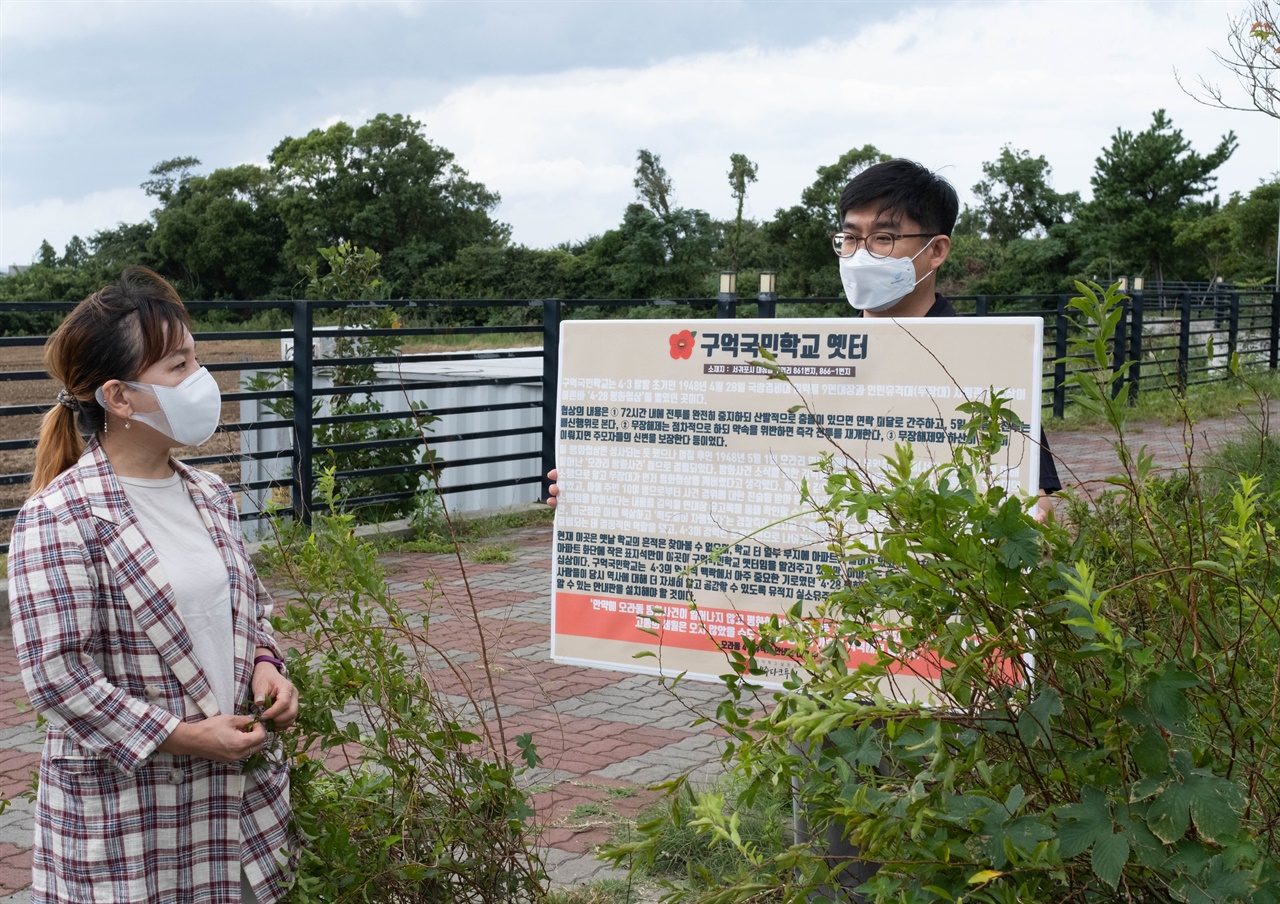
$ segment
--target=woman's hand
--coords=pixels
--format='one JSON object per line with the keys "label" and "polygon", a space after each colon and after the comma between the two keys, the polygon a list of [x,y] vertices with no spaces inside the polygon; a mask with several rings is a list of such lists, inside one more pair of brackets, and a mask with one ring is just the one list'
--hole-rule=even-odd
{"label": "woman's hand", "polygon": [[251,685],[255,706],[266,706],[267,697],[271,699],[271,705],[262,712],[261,719],[271,720],[275,729],[283,730],[292,726],[297,718],[299,706],[297,691],[294,685],[269,662],[262,662],[255,665]]}
{"label": "woman's hand", "polygon": [[558,479],[558,469],[551,469],[546,476],[551,483],[549,490],[549,497],[546,501],[548,506],[555,508],[557,504],[557,498],[559,494]]}
{"label": "woman's hand", "polygon": [[187,755],[224,763],[235,763],[261,751],[267,740],[267,735],[261,723],[248,716],[220,714],[197,722],[182,722],[159,746],[159,751],[177,755]]}

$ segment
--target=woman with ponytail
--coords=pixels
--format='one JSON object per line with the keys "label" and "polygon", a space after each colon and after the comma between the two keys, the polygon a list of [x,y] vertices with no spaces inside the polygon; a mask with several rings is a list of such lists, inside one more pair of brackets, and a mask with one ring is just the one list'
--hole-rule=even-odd
{"label": "woman with ponytail", "polygon": [[[265,721],[285,729],[296,719],[298,704],[269,625],[270,603],[246,553],[231,491],[218,477],[175,461],[172,450],[206,441],[218,425],[221,401],[213,376],[197,363],[188,314],[173,287],[149,270],[128,267],[119,280],[79,303],[45,346],[46,369],[62,388],[42,424],[31,496],[16,517],[8,565],[13,636],[27,693],[48,722],[37,790],[32,896],[34,904],[105,902],[276,902],[287,891],[291,843],[286,766],[272,763],[245,772],[245,760],[266,746]],[[247,699],[264,707],[260,720],[236,714]]]}

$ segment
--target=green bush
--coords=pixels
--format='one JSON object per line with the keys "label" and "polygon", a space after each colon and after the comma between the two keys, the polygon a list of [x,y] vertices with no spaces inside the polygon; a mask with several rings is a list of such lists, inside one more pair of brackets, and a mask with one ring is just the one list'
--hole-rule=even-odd
{"label": "green bush", "polygon": [[[276,629],[299,645],[288,654],[288,670],[303,702],[296,728],[279,736],[281,754],[291,761],[293,817],[304,844],[290,904],[380,903],[491,904],[540,900],[546,877],[529,840],[532,810],[517,781],[524,768],[507,757],[507,740],[514,740],[530,766],[538,761],[531,737],[504,738],[501,718],[486,717],[500,701],[486,697],[452,704],[431,686],[430,669],[450,666],[446,655],[431,644],[429,615],[406,612],[389,590],[374,546],[354,536],[352,517],[334,508],[331,514],[316,514],[310,529],[296,524],[281,527],[272,582],[287,588],[288,602]],[[321,493],[335,506],[333,473],[321,477]],[[336,750],[344,753],[336,765],[325,762]]]}
{"label": "green bush", "polygon": [[[1077,284],[1082,295],[1071,303],[1095,325],[1071,350],[1094,364],[1075,376],[1082,397],[1119,431],[1117,477],[1096,505],[1071,504],[1068,524],[1036,524],[1024,502],[984,479],[1009,417],[999,398],[969,408],[976,445],[962,449],[955,462],[914,472],[910,447],[899,447],[882,478],[824,460],[819,468],[823,494],[806,492],[846,568],[827,568],[844,586],[810,613],[795,605],[729,656],[725,698],[712,717],[733,738],[725,758],[753,791],[791,787],[818,837],[832,825],[880,869],[861,892],[879,902],[1280,901],[1280,676],[1280,548],[1275,531],[1280,495],[1248,473],[1210,482],[1195,470],[1172,480],[1157,480],[1150,457],[1128,445],[1107,354],[1118,314],[1118,293]],[[700,828],[741,850],[751,865],[710,890],[673,887],[669,900],[742,901],[774,888],[788,901],[818,900],[842,866],[815,844],[799,843],[771,855],[752,851],[735,835],[732,814],[704,805]],[[930,650],[942,664],[932,706],[894,703],[885,692],[909,658]],[[786,691],[767,695],[754,682],[764,652],[789,654],[793,671]],[[655,859],[661,844],[653,833],[618,851],[643,863]],[[849,667],[849,650],[860,641],[880,650],[871,664]],[[846,576],[869,557],[879,564],[861,581]]]}

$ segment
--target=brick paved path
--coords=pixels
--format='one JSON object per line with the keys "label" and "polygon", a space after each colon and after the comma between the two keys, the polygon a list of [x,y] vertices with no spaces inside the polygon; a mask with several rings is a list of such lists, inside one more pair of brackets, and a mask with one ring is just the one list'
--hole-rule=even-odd
{"label": "brick paved path", "polygon": [[[431,642],[460,664],[460,677],[441,669],[439,688],[461,700],[462,680],[481,687],[485,677],[478,660],[477,622],[485,637],[508,745],[515,756],[514,737],[532,731],[543,764],[528,777],[540,829],[537,839],[554,882],[572,884],[613,874],[590,854],[607,837],[613,820],[633,815],[660,795],[647,787],[692,769],[709,779],[718,768],[718,739],[708,727],[693,728],[690,707],[709,713],[717,699],[715,685],[683,684],[680,699],[659,688],[654,678],[553,664],[549,660],[550,526],[513,533],[504,539],[517,550],[512,563],[467,566],[476,611],[473,616],[455,557],[401,553],[384,557],[394,593],[412,607],[421,605],[422,581],[431,580],[440,596],[432,600]],[[12,798],[27,787],[40,750],[32,714],[21,706],[24,696],[7,627],[0,632],[0,795]],[[1250,429],[1247,419],[1232,417],[1204,421],[1189,432],[1153,424],[1134,425],[1128,437],[1134,446],[1146,445],[1162,468],[1176,468]],[[1060,431],[1049,437],[1065,483],[1088,494],[1104,485],[1099,481],[1118,470],[1110,436]],[[31,807],[19,796],[0,817],[0,904],[26,900],[30,865]]]}
{"label": "brick paved path", "polygon": [[[1189,428],[1178,425],[1168,426],[1152,422],[1140,422],[1126,426],[1125,444],[1135,452],[1145,446],[1154,459],[1158,471],[1167,472],[1187,467],[1188,460],[1203,462],[1206,457],[1232,439],[1258,439],[1267,428],[1274,435],[1274,425],[1280,425],[1280,401],[1273,403],[1266,415],[1234,416],[1203,419]],[[1049,439],[1064,485],[1087,495],[1104,488],[1103,479],[1120,471],[1114,444],[1117,437],[1109,431],[1099,432],[1064,431],[1049,434]]]}

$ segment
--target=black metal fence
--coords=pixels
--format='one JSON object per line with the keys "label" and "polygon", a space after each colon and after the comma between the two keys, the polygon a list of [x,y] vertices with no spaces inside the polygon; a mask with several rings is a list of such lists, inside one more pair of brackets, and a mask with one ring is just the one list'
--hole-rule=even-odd
{"label": "black metal fence", "polygon": [[[713,300],[394,301],[383,305],[329,301],[189,302],[197,322],[216,316],[246,319],[265,311],[280,311],[291,323],[286,329],[197,331],[198,344],[222,340],[288,340],[292,354],[206,364],[211,371],[238,371],[242,376],[240,388],[223,394],[224,402],[251,403],[261,409],[255,416],[222,423],[220,450],[183,459],[196,466],[220,469],[243,498],[270,496],[303,519],[316,507],[316,473],[325,462],[348,462],[336,475],[338,483],[356,481],[371,489],[343,500],[351,507],[385,506],[417,497],[433,476],[451,471],[473,475],[505,466],[509,473],[496,479],[470,477],[441,487],[444,497],[492,489],[526,488],[528,500],[541,498],[544,474],[554,463],[560,320],[645,305],[674,317],[801,316],[845,307],[841,299],[743,299],[725,295]],[[1134,400],[1141,391],[1182,387],[1225,378],[1233,354],[1250,366],[1276,369],[1280,350],[1280,295],[1271,288],[1248,290],[1212,285],[1204,290],[1135,292],[1126,304],[1110,352],[1114,368],[1133,362],[1122,390]],[[7,552],[8,527],[30,482],[36,436],[35,417],[47,411],[57,390],[42,370],[16,364],[18,349],[44,345],[48,327],[24,336],[34,322],[47,324],[72,308],[71,303],[0,303],[0,386],[42,386],[35,399],[0,407],[0,552]],[[1083,329],[1063,296],[970,296],[951,299],[962,316],[1041,316],[1045,323],[1043,406],[1059,418],[1072,402],[1068,378],[1093,363],[1068,358],[1069,339]],[[399,347],[446,336],[539,335],[542,347],[422,354],[359,354],[360,343],[392,338]],[[524,373],[405,375],[415,365],[465,362],[474,366],[531,359]],[[332,443],[317,439],[342,424],[407,424],[396,436]],[[320,376],[334,367],[378,366],[393,377],[374,385],[328,385]],[[404,320],[398,328],[322,324],[378,307],[394,309]],[[510,308],[511,326],[438,325],[441,320],[464,321],[478,309]],[[526,398],[493,397],[458,405],[458,389],[529,386]],[[436,459],[428,461],[409,400],[414,393],[439,422],[425,437]],[[353,413],[333,413],[333,400],[360,395],[381,403]],[[283,378],[272,388],[244,388],[244,373],[276,374]],[[405,453],[394,463],[361,467],[360,459],[391,448]],[[349,341],[357,352],[329,358],[318,338]],[[452,418],[470,417],[464,430],[438,429]],[[250,521],[263,517],[262,505],[251,505],[241,516]],[[254,439],[273,432],[288,439],[273,446]],[[253,462],[273,465],[255,478]],[[33,396],[10,390],[4,400]]]}

